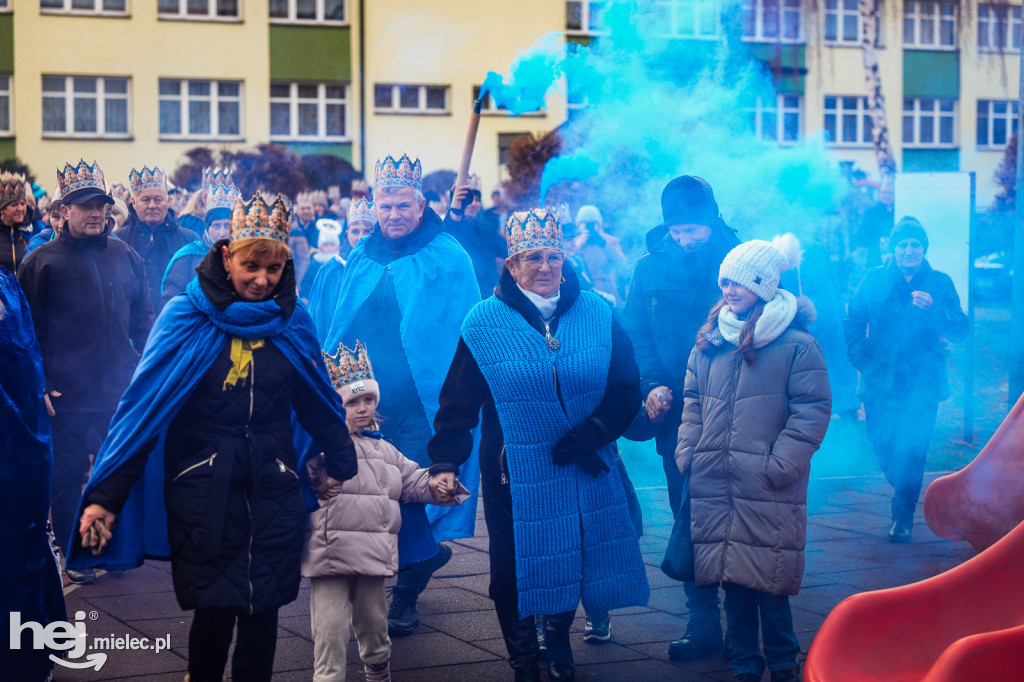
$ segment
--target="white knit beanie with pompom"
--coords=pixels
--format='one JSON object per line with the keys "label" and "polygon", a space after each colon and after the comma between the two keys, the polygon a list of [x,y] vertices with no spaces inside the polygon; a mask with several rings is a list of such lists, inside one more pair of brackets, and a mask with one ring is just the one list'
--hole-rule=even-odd
{"label": "white knit beanie with pompom", "polygon": [[753,240],[745,242],[735,247],[727,254],[720,267],[719,284],[729,280],[748,289],[764,301],[771,301],[776,295],[781,274],[786,271],[799,265],[802,255],[801,246],[797,238],[791,232],[774,237],[771,242],[763,240]]}

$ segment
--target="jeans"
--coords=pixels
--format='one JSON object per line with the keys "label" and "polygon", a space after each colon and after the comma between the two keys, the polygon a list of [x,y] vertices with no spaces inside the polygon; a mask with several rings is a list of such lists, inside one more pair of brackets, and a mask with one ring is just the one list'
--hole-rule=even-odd
{"label": "jeans", "polygon": [[720,626],[720,612],[719,607],[720,603],[717,587],[705,587],[699,588],[692,582],[683,582],[683,587],[687,598],[688,620],[689,627],[699,629],[697,634],[710,632],[711,636],[721,637]]}
{"label": "jeans", "polygon": [[[731,666],[734,676],[750,673],[760,677],[766,665],[772,671],[788,670],[796,667],[800,645],[794,631],[792,616],[788,597],[770,594],[732,583],[724,583],[726,612],[729,633],[733,646],[732,651]],[[764,658],[760,653],[758,637],[759,621],[761,635],[764,645]]]}
{"label": "jeans", "polygon": [[112,414],[108,412],[64,412],[59,398],[54,400],[56,415],[51,418],[53,455],[53,467],[51,509],[53,531],[57,542],[66,557],[69,544],[77,524],[77,514],[82,495],[82,486],[90,469],[89,454],[94,454],[98,449],[96,442],[102,442],[106,435]]}
{"label": "jeans", "polygon": [[[430,466],[430,461],[426,451],[427,444],[432,435],[432,431],[417,397],[410,400],[389,403],[390,411],[382,418],[381,433],[391,440],[404,456],[422,466]],[[438,556],[438,546],[430,528],[424,503],[400,503],[402,523],[398,536],[399,568],[403,569],[411,565]]]}
{"label": "jeans", "polygon": [[198,608],[195,612],[189,635],[189,654],[188,669],[191,682],[221,682],[236,621],[238,625],[238,634],[232,661],[232,679],[256,682],[267,682],[271,680],[277,640],[278,609],[251,615],[238,615],[229,609],[215,608]]}

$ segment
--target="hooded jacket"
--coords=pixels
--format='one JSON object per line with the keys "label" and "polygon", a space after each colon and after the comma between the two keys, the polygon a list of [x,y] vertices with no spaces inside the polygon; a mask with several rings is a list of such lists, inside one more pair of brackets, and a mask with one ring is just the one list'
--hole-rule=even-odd
{"label": "hooded jacket", "polygon": [[657,386],[667,386],[675,394],[683,389],[686,362],[698,330],[707,319],[708,312],[721,296],[718,284],[718,269],[723,258],[739,242],[733,230],[720,221],[712,229],[711,237],[697,252],[688,252],[673,240],[666,225],[661,225],[649,231],[646,238],[649,253],[640,259],[637,263],[623,312],[622,321],[632,341],[641,375],[641,388],[644,398]]}
{"label": "hooded jacket", "polygon": [[169,263],[178,250],[195,240],[195,233],[179,226],[173,211],[169,209],[162,223],[154,229],[140,220],[133,206],[128,206],[128,220],[113,233],[132,247],[143,258],[147,284],[157,314],[161,308],[161,283]]}
{"label": "hooded jacket", "polygon": [[696,585],[705,587],[730,582],[775,595],[797,595],[803,575],[807,517],[806,500],[811,458],[823,439],[831,416],[831,395],[821,347],[808,332],[799,313],[797,319],[774,340],[756,352],[756,360],[750,365],[716,329],[708,335],[708,349],[693,348],[687,367],[682,418],[675,458],[680,471],[689,477]]}
{"label": "hooded jacket", "polygon": [[21,225],[10,226],[0,222],[0,267],[16,273],[19,266],[25,256],[25,251],[30,240],[37,230],[30,218],[26,217],[26,221]]}
{"label": "hooded jacket", "polygon": [[109,238],[108,232],[94,237],[76,238],[66,231],[59,238],[46,243],[31,253],[19,269],[19,279],[33,314],[33,321],[41,349],[48,390],[57,390],[63,395],[54,402],[55,409],[66,411],[112,411],[129,383],[153,322],[153,312],[140,256],[123,241]]}

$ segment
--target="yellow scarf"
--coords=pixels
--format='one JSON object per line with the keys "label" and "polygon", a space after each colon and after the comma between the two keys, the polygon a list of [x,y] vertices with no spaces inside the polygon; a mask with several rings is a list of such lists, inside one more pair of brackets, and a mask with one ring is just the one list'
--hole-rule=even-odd
{"label": "yellow scarf", "polygon": [[236,386],[239,381],[243,381],[249,377],[250,370],[252,363],[252,351],[262,348],[264,344],[264,339],[247,340],[232,336],[230,357],[232,362],[232,366],[221,390],[225,391]]}

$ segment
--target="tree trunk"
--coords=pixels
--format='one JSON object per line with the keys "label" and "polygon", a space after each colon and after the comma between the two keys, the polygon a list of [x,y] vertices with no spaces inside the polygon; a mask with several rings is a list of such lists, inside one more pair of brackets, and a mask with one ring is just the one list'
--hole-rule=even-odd
{"label": "tree trunk", "polygon": [[858,0],[863,32],[861,40],[863,61],[868,92],[867,100],[868,112],[872,122],[872,134],[876,157],[882,181],[889,180],[896,172],[896,163],[890,141],[885,104],[878,61],[877,48],[882,0]]}

